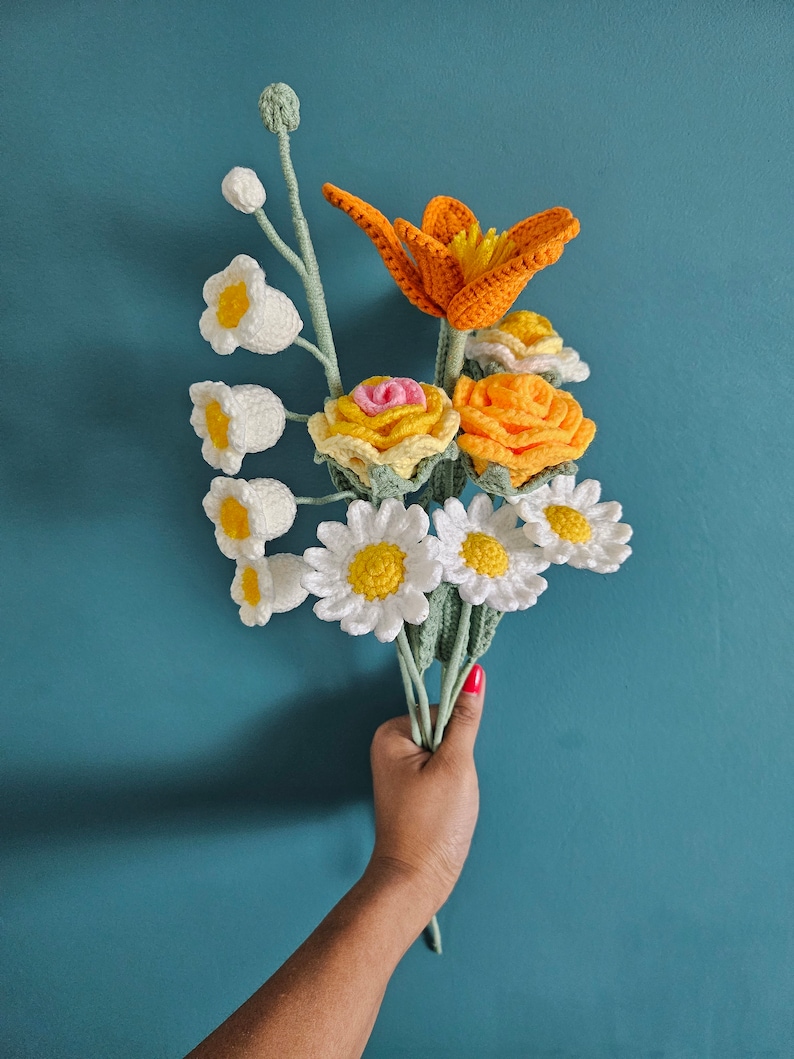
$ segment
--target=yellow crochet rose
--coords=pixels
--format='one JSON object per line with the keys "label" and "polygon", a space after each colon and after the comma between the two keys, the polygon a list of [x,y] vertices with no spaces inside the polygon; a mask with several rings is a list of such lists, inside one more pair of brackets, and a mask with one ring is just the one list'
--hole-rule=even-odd
{"label": "yellow crochet rose", "polygon": [[324,411],[316,413],[308,420],[308,429],[317,450],[354,472],[365,486],[370,486],[369,468],[375,465],[389,467],[402,478],[411,479],[421,459],[443,452],[455,436],[461,419],[447,396],[440,388],[411,380],[378,376],[367,379],[350,394],[326,402]]}
{"label": "yellow crochet rose", "polygon": [[464,376],[459,379],[452,402],[460,414],[462,433],[458,440],[459,447],[471,456],[476,473],[480,476],[491,462],[509,468],[512,487],[519,487],[546,468],[580,457],[593,439],[596,428],[594,422],[584,417],[580,406],[570,393],[555,388],[538,375],[497,373],[486,377],[478,382]]}

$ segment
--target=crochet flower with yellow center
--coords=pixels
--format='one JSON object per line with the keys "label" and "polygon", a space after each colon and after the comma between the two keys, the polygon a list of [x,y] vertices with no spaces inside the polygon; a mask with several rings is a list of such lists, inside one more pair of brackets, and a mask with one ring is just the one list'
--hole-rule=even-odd
{"label": "crochet flower with yellow center", "polygon": [[400,289],[416,307],[433,316],[446,317],[451,326],[460,331],[489,327],[508,311],[532,276],[561,257],[565,243],[579,234],[579,222],[567,208],[556,207],[527,218],[498,236],[494,228],[483,234],[473,212],[466,205],[450,196],[437,196],[427,203],[420,228],[401,218],[392,223],[373,206],[327,182],[322,189],[328,202],[344,211],[370,237]]}
{"label": "crochet flower with yellow center", "polygon": [[509,468],[511,485],[518,488],[544,469],[581,457],[595,435],[596,423],[584,417],[580,406],[570,393],[555,388],[538,375],[497,373],[476,382],[465,376],[458,380],[452,403],[461,416],[461,434],[458,440],[459,447],[471,456],[477,474],[485,473],[489,461]]}
{"label": "crochet flower with yellow center", "polygon": [[[351,469],[366,486],[370,485],[369,468],[374,465],[391,467],[400,478],[411,479],[421,459],[443,452],[455,436],[461,421],[448,396],[438,387],[420,383],[426,404],[412,403],[388,407],[374,415],[368,414],[354,399],[354,392],[326,402],[324,411],[311,415],[307,427],[318,452],[331,456],[341,466]],[[376,387],[390,377],[376,376],[363,381],[361,387]]]}

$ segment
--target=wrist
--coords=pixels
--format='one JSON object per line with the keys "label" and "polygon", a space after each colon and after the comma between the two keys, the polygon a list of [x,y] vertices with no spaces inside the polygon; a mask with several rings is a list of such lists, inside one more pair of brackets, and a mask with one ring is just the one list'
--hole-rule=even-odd
{"label": "wrist", "polygon": [[426,876],[412,865],[398,859],[380,854],[376,851],[372,856],[361,880],[362,884],[376,894],[400,907],[403,918],[414,940],[427,925],[430,919],[444,902],[446,895],[437,898],[435,888],[429,885]]}

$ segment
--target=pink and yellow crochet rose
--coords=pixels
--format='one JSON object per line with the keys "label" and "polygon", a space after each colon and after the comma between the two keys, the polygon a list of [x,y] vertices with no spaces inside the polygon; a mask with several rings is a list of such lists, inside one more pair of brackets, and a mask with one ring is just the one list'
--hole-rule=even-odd
{"label": "pink and yellow crochet rose", "polygon": [[421,459],[443,452],[456,435],[461,420],[448,396],[440,388],[408,379],[377,376],[365,380],[349,394],[326,402],[324,410],[311,416],[307,425],[316,449],[355,473],[365,486],[370,486],[369,468],[373,466],[389,466],[400,478],[411,479]]}

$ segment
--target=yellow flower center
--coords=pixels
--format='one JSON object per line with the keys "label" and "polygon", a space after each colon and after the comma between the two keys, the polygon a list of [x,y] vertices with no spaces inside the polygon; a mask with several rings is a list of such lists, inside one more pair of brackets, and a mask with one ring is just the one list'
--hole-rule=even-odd
{"label": "yellow flower center", "polygon": [[205,415],[208,432],[213,445],[218,449],[225,449],[228,445],[228,427],[230,420],[222,411],[219,401],[212,401],[205,407]]}
{"label": "yellow flower center", "polygon": [[497,236],[495,228],[490,229],[483,236],[478,224],[474,222],[468,230],[463,230],[455,235],[449,245],[449,249],[461,265],[465,283],[470,283],[475,279],[509,260],[516,252],[516,245],[509,237],[506,231]]}
{"label": "yellow flower center", "polygon": [[244,280],[238,283],[228,286],[221,293],[218,300],[218,306],[216,312],[217,319],[222,326],[229,329],[237,327],[241,319],[248,309],[250,304],[247,295],[246,286]]}
{"label": "yellow flower center", "polygon": [[553,531],[561,538],[573,543],[585,543],[591,538],[592,532],[590,524],[582,514],[570,507],[561,505],[551,505],[546,507],[544,513]]}
{"label": "yellow flower center", "polygon": [[221,526],[224,532],[229,538],[237,540],[247,538],[250,534],[247,509],[235,497],[226,497],[221,505],[220,518]]}
{"label": "yellow flower center", "polygon": [[242,576],[242,589],[245,602],[251,606],[255,606],[261,601],[261,593],[259,587],[257,571],[251,567],[246,567]]}
{"label": "yellow flower center", "polygon": [[404,562],[406,555],[396,544],[382,542],[365,547],[355,555],[349,566],[347,579],[356,593],[364,597],[370,602],[377,598],[381,600],[396,592],[405,577]]}
{"label": "yellow flower center", "polygon": [[503,576],[509,568],[509,556],[502,544],[495,537],[479,532],[472,532],[467,535],[460,549],[460,554],[466,565],[473,569],[477,574],[493,578]]}
{"label": "yellow flower center", "polygon": [[545,337],[549,337],[555,334],[554,329],[549,320],[536,313],[524,310],[511,313],[494,326],[499,330],[513,335],[526,345],[529,346]]}

